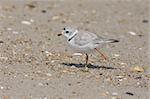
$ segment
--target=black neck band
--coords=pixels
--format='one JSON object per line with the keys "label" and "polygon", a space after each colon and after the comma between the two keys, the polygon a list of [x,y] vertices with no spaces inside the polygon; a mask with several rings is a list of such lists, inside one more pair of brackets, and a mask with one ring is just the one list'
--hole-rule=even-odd
{"label": "black neck band", "polygon": [[69,37],[68,41],[70,41],[78,34],[73,35],[70,39]]}

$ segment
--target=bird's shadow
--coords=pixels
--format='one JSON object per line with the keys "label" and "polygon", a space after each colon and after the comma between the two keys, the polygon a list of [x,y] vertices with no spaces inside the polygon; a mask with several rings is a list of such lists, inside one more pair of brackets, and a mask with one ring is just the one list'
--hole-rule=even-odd
{"label": "bird's shadow", "polygon": [[[93,69],[101,69],[99,68],[106,69],[118,69],[110,66],[109,67],[96,65],[88,64],[87,67]],[[70,63],[60,63],[63,65],[70,66],[74,66],[78,68],[84,68],[85,66],[85,64],[79,63],[80,64]]]}

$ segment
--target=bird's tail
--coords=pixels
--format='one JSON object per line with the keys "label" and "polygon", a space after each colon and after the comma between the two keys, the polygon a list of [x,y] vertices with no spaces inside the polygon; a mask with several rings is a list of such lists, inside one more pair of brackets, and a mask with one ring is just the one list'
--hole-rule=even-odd
{"label": "bird's tail", "polygon": [[113,39],[109,39],[105,41],[108,43],[114,43],[119,42],[119,40]]}

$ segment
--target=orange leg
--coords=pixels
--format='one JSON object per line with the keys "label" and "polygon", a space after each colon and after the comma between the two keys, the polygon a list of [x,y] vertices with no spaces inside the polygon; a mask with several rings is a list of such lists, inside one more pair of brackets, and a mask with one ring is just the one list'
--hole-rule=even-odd
{"label": "orange leg", "polygon": [[86,54],[86,67],[88,64],[88,54],[86,52],[85,56]]}
{"label": "orange leg", "polygon": [[107,57],[96,48],[94,49],[101,55],[104,60],[107,60]]}

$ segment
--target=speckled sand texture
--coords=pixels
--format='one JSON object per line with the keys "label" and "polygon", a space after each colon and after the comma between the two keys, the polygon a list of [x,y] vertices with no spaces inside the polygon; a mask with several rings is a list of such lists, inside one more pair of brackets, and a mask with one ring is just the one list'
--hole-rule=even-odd
{"label": "speckled sand texture", "polygon": [[[150,99],[149,95],[150,95],[149,85],[150,81],[149,60],[150,51],[148,49],[149,29],[148,31],[149,17],[148,0],[0,0],[0,99]],[[89,61],[91,64],[88,72],[83,71],[85,60],[85,56],[78,56],[71,50],[66,42],[66,38],[57,36],[65,26],[70,26],[84,30],[87,30],[103,37],[117,39],[121,42],[104,46],[101,50],[104,53],[108,56],[108,61],[102,60],[98,53],[90,54]]]}

